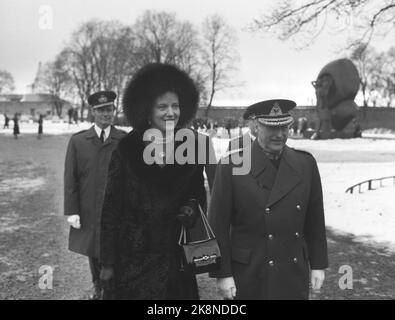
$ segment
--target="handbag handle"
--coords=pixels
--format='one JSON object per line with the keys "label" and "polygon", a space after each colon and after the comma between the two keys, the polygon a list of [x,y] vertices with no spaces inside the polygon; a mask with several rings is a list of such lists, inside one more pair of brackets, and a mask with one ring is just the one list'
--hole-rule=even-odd
{"label": "handbag handle", "polygon": [[[215,238],[215,235],[199,203],[196,199],[191,199],[194,200],[195,200],[198,206],[199,210],[203,223],[207,237],[207,240],[211,240],[211,239]],[[180,235],[178,243],[181,246],[187,243],[186,236],[186,230],[185,226],[182,226]]]}

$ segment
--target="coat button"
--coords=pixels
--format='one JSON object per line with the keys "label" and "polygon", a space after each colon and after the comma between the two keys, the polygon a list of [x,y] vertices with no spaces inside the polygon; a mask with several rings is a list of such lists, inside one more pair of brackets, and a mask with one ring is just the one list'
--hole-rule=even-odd
{"label": "coat button", "polygon": [[270,212],[270,208],[266,208],[265,211],[266,214],[269,214]]}
{"label": "coat button", "polygon": [[294,263],[297,263],[298,261],[297,257],[294,257],[293,260]]}
{"label": "coat button", "polygon": [[296,238],[298,239],[300,236],[298,232],[296,232],[295,235]]}
{"label": "coat button", "polygon": [[296,205],[296,209],[299,211],[301,211],[301,207],[298,203],[298,205]]}
{"label": "coat button", "polygon": [[268,235],[269,240],[273,240],[273,237],[275,237],[271,234]]}
{"label": "coat button", "polygon": [[270,260],[269,263],[270,266],[274,266],[274,261],[272,260]]}

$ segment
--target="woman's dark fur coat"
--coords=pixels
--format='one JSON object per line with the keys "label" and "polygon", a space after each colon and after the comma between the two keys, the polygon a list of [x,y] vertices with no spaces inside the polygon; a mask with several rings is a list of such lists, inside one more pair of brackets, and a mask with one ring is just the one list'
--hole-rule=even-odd
{"label": "woman's dark fur coat", "polygon": [[198,299],[198,291],[195,276],[185,274],[179,271],[180,263],[180,253],[178,243],[178,239],[180,232],[180,224],[176,218],[180,207],[189,199],[193,198],[198,200],[202,206],[206,207],[206,193],[204,185],[203,165],[193,164],[182,165],[174,164],[161,168],[157,165],[147,165],[143,160],[143,151],[145,146],[139,133],[133,131],[123,138],[113,154],[109,168],[107,185],[102,215],[101,248],[101,263],[105,265],[113,265],[115,272],[115,298],[120,299]]}

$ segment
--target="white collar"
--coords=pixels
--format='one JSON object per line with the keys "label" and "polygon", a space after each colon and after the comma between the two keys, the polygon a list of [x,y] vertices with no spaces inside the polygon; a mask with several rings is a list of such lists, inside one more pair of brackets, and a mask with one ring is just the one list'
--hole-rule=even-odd
{"label": "white collar", "polygon": [[[111,129],[111,125],[107,126],[104,130],[104,141],[109,137]],[[102,130],[100,127],[95,124],[94,127],[95,130],[99,138],[100,138],[100,137]]]}

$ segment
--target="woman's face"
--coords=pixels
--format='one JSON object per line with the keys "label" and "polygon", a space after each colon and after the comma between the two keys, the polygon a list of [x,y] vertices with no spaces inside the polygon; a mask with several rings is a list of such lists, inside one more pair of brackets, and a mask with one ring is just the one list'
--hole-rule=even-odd
{"label": "woman's face", "polygon": [[169,130],[174,130],[179,120],[180,114],[180,110],[178,97],[175,93],[171,92],[166,92],[155,100],[152,112],[151,124],[152,128],[160,129],[162,132],[166,132],[166,127],[168,131]]}

